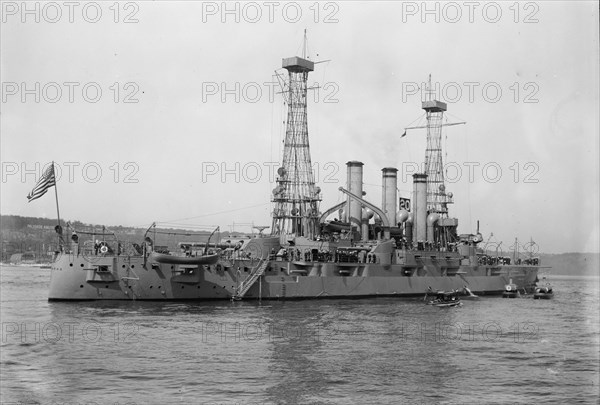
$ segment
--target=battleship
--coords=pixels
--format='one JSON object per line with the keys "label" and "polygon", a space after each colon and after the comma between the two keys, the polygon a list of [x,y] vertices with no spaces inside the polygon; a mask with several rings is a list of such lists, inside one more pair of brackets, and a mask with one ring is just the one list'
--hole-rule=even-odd
{"label": "battleship", "polygon": [[414,173],[412,198],[400,198],[397,187],[398,171],[395,167],[381,167],[381,203],[367,201],[363,188],[363,162],[348,160],[346,186],[338,188],[345,198],[334,206],[321,210],[322,191],[315,183],[310,157],[307,116],[307,80],[316,63],[304,56],[282,59],[282,72],[278,76],[287,107],[287,117],[282,161],[272,194],[272,222],[269,234],[234,241],[213,239],[214,233],[203,241],[181,242],[173,246],[160,245],[161,228],[152,225],[139,243],[118,240],[110,231],[90,232],[67,229],[67,239],[52,264],[49,300],[211,300],[352,298],[386,296],[399,297],[419,297],[439,291],[466,291],[480,295],[502,295],[508,283],[525,292],[535,291],[540,264],[531,251],[512,258],[495,256],[486,251],[481,232],[458,234],[458,219],[449,216],[449,206],[454,203],[454,196],[445,188],[441,144],[444,112],[448,109],[446,103],[435,99],[431,93],[421,102],[427,121],[427,146],[423,173]]}

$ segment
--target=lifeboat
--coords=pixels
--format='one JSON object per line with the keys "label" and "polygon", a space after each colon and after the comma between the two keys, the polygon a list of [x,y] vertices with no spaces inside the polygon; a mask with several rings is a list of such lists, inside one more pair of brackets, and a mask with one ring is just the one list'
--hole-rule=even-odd
{"label": "lifeboat", "polygon": [[215,254],[211,255],[191,256],[181,256],[162,253],[152,252],[149,257],[149,260],[157,263],[174,264],[202,265],[209,265],[217,263],[219,255]]}
{"label": "lifeboat", "polygon": [[437,291],[436,298],[427,302],[427,305],[432,305],[438,307],[451,307],[463,305],[459,298],[457,292],[453,291],[447,292],[441,291]]}
{"label": "lifeboat", "polygon": [[536,299],[551,299],[553,295],[553,291],[551,286],[549,285],[548,285],[544,287],[539,287],[535,288],[535,290],[533,298]]}

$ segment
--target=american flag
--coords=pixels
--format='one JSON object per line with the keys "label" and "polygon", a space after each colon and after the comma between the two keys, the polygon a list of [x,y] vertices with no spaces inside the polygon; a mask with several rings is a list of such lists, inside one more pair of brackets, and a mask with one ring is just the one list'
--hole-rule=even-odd
{"label": "american flag", "polygon": [[42,196],[46,193],[49,188],[56,185],[54,167],[52,162],[50,167],[45,171],[39,180],[36,185],[32,190],[27,196],[28,202],[30,202]]}

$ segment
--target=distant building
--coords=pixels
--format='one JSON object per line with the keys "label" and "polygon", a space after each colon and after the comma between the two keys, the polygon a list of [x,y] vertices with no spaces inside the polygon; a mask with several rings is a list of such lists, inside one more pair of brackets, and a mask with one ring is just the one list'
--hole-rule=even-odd
{"label": "distant building", "polygon": [[35,253],[33,252],[27,252],[23,253],[16,253],[11,255],[10,259],[10,263],[13,264],[34,264],[38,262],[38,258],[37,258]]}

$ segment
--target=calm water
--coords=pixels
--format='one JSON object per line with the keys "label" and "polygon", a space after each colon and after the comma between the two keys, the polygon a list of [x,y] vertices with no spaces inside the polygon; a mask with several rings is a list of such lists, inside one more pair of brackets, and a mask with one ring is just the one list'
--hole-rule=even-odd
{"label": "calm water", "polygon": [[488,298],[464,303],[463,307],[442,309],[424,305],[422,300],[393,299],[238,302],[195,303],[129,302],[52,303],[46,301],[50,270],[20,267],[1,267],[1,402],[36,404],[92,403],[97,404],[269,404],[290,403],[360,404],[437,403],[599,403],[599,279],[552,277],[555,294],[554,300]]}

